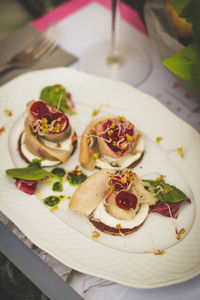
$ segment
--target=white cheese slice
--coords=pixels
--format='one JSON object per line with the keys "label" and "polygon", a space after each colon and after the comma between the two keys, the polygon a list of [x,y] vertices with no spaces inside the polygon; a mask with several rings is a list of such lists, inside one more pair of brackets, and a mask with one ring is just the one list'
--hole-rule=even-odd
{"label": "white cheese slice", "polygon": [[131,229],[142,224],[148,215],[149,209],[149,205],[147,204],[141,204],[141,205],[136,215],[130,220],[120,220],[112,216],[107,212],[103,202],[95,209],[95,210],[93,214],[93,219],[98,220],[104,224],[108,225],[108,226],[116,228],[117,224],[121,224],[121,228],[126,228]]}
{"label": "white cheese slice", "polygon": [[56,142],[57,143],[50,141],[46,140],[43,138],[42,140],[44,145],[53,149],[60,150],[66,150],[66,151],[70,150],[70,147],[72,143],[71,140],[72,134],[74,134],[74,131],[68,138],[61,142],[59,142],[59,146],[58,148],[58,143]]}
{"label": "white cheese slice", "polygon": [[141,138],[137,144],[136,147],[136,151],[139,151],[134,155],[133,155],[130,153],[126,155],[119,158],[113,158],[105,156],[100,158],[96,159],[96,163],[95,166],[100,168],[103,169],[107,169],[111,170],[118,169],[123,169],[128,167],[139,159],[142,155],[144,151],[144,142],[142,138]]}

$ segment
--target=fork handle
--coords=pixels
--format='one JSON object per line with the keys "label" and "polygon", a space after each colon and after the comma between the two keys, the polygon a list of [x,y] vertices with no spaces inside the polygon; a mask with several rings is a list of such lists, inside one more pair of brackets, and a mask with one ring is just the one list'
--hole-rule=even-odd
{"label": "fork handle", "polygon": [[0,65],[0,73],[2,73],[12,68],[13,66],[14,65],[10,64],[6,63],[8,64]]}

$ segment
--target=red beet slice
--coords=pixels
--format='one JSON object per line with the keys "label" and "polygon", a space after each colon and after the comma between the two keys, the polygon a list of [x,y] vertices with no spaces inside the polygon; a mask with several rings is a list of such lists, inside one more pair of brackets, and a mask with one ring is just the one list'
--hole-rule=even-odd
{"label": "red beet slice", "polygon": [[123,191],[119,192],[116,196],[115,199],[117,206],[123,209],[128,210],[131,208],[135,209],[137,204],[137,199],[136,195],[133,194],[125,191]]}

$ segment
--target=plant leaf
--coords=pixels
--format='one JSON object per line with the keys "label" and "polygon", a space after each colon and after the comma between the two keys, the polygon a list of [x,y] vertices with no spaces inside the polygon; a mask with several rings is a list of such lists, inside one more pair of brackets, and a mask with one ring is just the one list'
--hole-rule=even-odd
{"label": "plant leaf", "polygon": [[54,85],[43,88],[40,94],[40,99],[45,101],[51,105],[53,105],[57,108],[59,103],[60,103],[59,108],[60,111],[66,112],[67,106],[67,101],[66,90],[62,85],[58,84]]}
{"label": "plant leaf", "polygon": [[186,47],[181,50],[174,55],[167,59],[163,61],[164,65],[171,71],[182,78],[188,81],[192,82],[193,85],[199,90],[200,90],[200,83],[199,85],[200,79],[200,43],[194,42],[193,43]]}
{"label": "plant leaf", "polygon": [[30,162],[29,167],[32,166],[39,167],[37,168],[42,168],[41,163],[41,159],[40,159],[34,158],[36,159],[32,159],[31,164]]}
{"label": "plant leaf", "polygon": [[21,168],[15,168],[6,170],[6,174],[11,177],[16,178],[27,180],[39,180],[43,179],[47,177],[54,177],[59,179],[56,175],[43,169],[36,166],[27,166],[29,167]]}
{"label": "plant leaf", "polygon": [[174,202],[172,203],[179,202],[184,200],[188,200],[188,198],[183,192],[173,185],[160,181],[143,179],[144,184],[147,183],[148,190],[153,194],[154,194],[158,201],[165,202]]}
{"label": "plant leaf", "polygon": [[198,90],[200,90],[200,84],[199,86],[200,78],[200,16],[199,18],[200,12],[200,0],[172,0],[172,4],[174,8],[179,16],[185,19],[192,24],[193,38],[193,43],[181,50],[171,57],[167,59],[163,62],[166,67],[172,72],[183,79],[191,82],[194,87]]}
{"label": "plant leaf", "polygon": [[192,30],[194,34],[196,40],[200,40],[200,16],[199,18],[200,10],[200,1],[198,0],[172,0],[172,4],[177,13],[180,17],[185,18],[188,22],[192,24]]}

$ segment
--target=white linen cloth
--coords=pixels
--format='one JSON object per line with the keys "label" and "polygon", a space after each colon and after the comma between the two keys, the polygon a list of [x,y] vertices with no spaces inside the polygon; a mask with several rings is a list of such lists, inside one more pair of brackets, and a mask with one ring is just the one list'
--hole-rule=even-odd
{"label": "white linen cloth", "polygon": [[191,280],[178,284],[161,288],[149,289],[140,289],[128,287],[115,283],[88,275],[81,273],[77,271],[73,270],[68,278],[68,281],[71,287],[75,289],[85,300],[173,300],[196,300],[200,299],[200,275]]}

